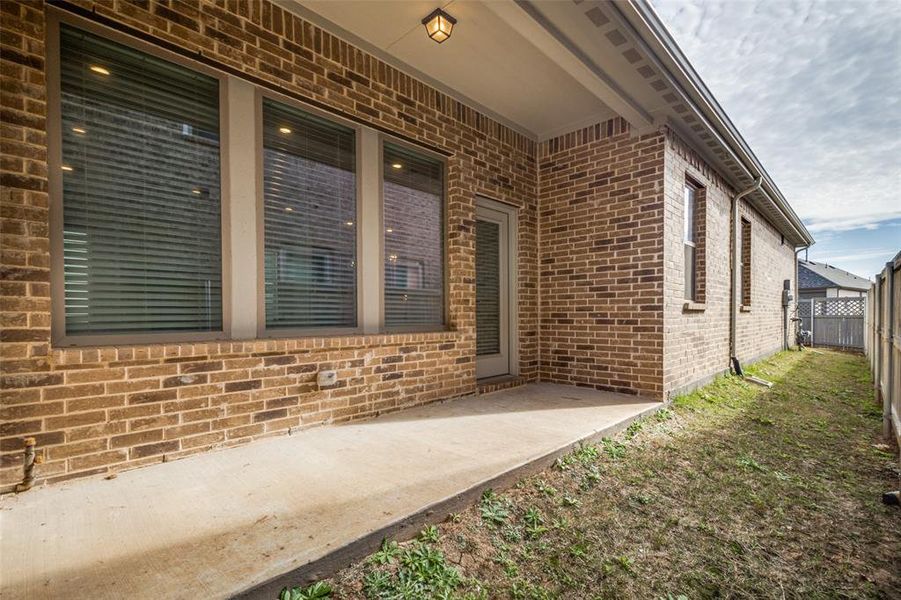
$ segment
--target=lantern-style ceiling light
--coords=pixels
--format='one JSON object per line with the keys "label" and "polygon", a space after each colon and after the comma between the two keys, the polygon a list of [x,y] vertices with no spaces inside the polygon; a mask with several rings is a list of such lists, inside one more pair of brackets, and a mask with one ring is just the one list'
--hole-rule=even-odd
{"label": "lantern-style ceiling light", "polygon": [[421,21],[425,27],[429,37],[438,43],[442,43],[451,36],[452,30],[457,21],[456,19],[441,9],[437,8]]}

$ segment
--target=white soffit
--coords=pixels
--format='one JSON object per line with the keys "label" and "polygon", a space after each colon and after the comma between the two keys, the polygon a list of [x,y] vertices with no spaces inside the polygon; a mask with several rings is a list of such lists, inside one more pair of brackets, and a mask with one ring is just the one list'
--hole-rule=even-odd
{"label": "white soffit", "polygon": [[[556,61],[541,45],[549,41],[544,31],[539,38],[505,18],[504,10],[523,11],[509,0],[497,1],[454,0],[441,4],[426,0],[279,0],[280,4],[370,52],[414,76],[537,139],[543,139],[614,117],[619,113],[602,100],[597,91],[586,89],[597,82],[586,81],[585,85]],[[458,20],[450,39],[438,45],[426,36],[421,20],[439,5]]]}

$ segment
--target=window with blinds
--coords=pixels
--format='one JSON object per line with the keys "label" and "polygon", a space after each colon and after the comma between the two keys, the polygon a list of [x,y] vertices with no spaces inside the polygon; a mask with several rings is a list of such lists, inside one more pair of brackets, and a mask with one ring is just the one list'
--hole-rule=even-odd
{"label": "window with blinds", "polygon": [[684,219],[683,226],[684,266],[684,282],[685,298],[690,301],[697,300],[697,225],[696,221],[697,197],[697,191],[695,187],[685,182],[683,190],[684,205],[683,210]]}
{"label": "window with blinds", "polygon": [[386,142],[383,149],[383,178],[385,273],[384,309],[386,326],[392,329],[442,327],[444,323],[444,171],[442,162]]}
{"label": "window with blinds", "polygon": [[500,335],[501,315],[500,293],[501,289],[500,270],[500,224],[482,220],[476,220],[476,353],[479,356],[501,353]]}
{"label": "window with blinds", "polygon": [[355,131],[269,99],[263,99],[265,253],[265,311],[267,328],[352,328],[357,326],[356,259],[357,212],[356,207]]}
{"label": "window with blinds", "polygon": [[219,80],[62,24],[60,46],[65,322],[67,335],[196,331],[222,330],[220,181]]}
{"label": "window with blinds", "polygon": [[739,255],[739,279],[741,287],[741,304],[745,306],[751,306],[752,300],[752,274],[751,265],[752,237],[751,222],[744,218],[740,219],[740,244],[738,249]]}

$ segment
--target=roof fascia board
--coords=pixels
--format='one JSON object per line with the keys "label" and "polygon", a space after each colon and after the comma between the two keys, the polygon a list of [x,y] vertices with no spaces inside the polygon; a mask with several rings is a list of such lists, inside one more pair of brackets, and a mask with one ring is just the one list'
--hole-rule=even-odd
{"label": "roof fascia board", "polygon": [[[623,26],[628,28],[673,88],[678,92],[697,118],[701,119],[722,146],[752,179],[756,178],[755,171],[764,178],[763,191],[768,200],[775,206],[791,225],[804,245],[814,244],[813,238],[777,187],[734,125],[709,91],[670,35],[651,6],[644,0],[630,0],[626,2],[611,2],[610,5],[618,15]],[[636,21],[642,25],[643,31],[639,31],[635,26]]]}

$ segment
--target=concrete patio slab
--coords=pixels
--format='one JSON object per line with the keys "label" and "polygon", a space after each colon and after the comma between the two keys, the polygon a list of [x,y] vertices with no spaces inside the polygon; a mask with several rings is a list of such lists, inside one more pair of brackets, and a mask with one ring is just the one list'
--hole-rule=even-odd
{"label": "concrete patio slab", "polygon": [[527,473],[543,467],[578,441],[611,434],[638,417],[659,408],[661,404],[630,396],[551,384],[535,384],[484,395],[436,403],[361,422],[317,428],[240,447],[122,473],[115,479],[83,479],[0,498],[0,595],[7,600],[23,598],[221,598],[239,595],[273,598],[284,584],[328,572],[371,550],[385,536],[411,534],[425,522],[441,520],[448,513],[475,499],[486,486],[500,487]]}

